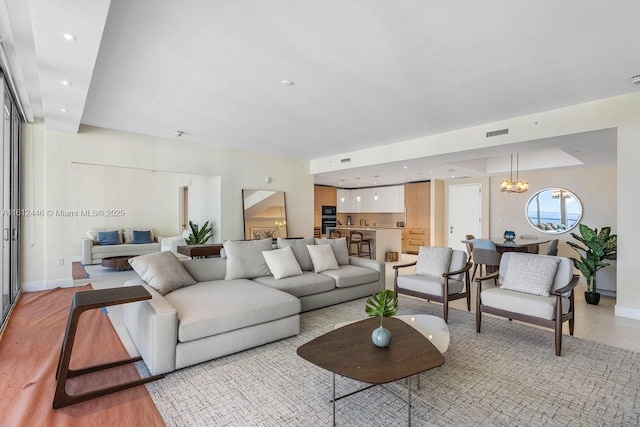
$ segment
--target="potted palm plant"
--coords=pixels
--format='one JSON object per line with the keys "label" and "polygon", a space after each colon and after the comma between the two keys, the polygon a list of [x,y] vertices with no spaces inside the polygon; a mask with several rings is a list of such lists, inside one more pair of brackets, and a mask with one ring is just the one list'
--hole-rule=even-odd
{"label": "potted palm plant", "polygon": [[213,226],[209,227],[209,221],[206,221],[201,228],[190,220],[189,224],[191,231],[191,233],[187,239],[187,245],[194,245],[205,244],[213,235]]}
{"label": "potted palm plant", "polygon": [[383,290],[368,298],[366,302],[365,311],[369,316],[380,316],[380,327],[374,330],[372,334],[372,340],[375,345],[379,347],[387,347],[389,344],[391,339],[391,335],[389,331],[383,327],[383,321],[385,317],[390,317],[396,314],[398,310],[398,301],[396,293],[390,290]]}
{"label": "potted palm plant", "polygon": [[605,260],[616,260],[617,256],[617,235],[611,233],[611,227],[604,227],[598,232],[598,228],[592,229],[583,224],[579,224],[580,236],[572,232],[571,236],[583,244],[584,247],[573,242],[566,242],[580,254],[580,258],[571,258],[575,267],[578,268],[586,280],[587,288],[585,295],[586,302],[590,304],[597,305],[600,299],[600,295],[597,291],[596,280],[596,275],[597,271],[611,264],[603,261]]}

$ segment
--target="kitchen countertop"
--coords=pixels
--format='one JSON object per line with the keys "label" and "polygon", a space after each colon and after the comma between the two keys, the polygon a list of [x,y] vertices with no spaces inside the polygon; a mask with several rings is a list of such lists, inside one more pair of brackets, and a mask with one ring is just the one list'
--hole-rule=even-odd
{"label": "kitchen countertop", "polygon": [[330,228],[339,229],[360,230],[366,230],[387,229],[397,229],[401,230],[405,228],[403,227],[389,226],[382,225],[376,226],[359,226],[353,225],[349,226],[343,225],[339,225]]}

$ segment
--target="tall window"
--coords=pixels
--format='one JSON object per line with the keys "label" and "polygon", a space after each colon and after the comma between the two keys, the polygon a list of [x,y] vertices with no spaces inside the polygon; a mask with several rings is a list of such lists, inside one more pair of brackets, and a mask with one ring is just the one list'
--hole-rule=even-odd
{"label": "tall window", "polygon": [[2,204],[2,243],[0,251],[0,266],[2,282],[0,296],[0,305],[2,309],[1,321],[3,326],[9,313],[19,294],[19,224],[20,220],[19,201],[19,160],[21,119],[1,70],[0,71],[0,104],[2,108],[2,120],[0,126],[0,185],[3,189]]}

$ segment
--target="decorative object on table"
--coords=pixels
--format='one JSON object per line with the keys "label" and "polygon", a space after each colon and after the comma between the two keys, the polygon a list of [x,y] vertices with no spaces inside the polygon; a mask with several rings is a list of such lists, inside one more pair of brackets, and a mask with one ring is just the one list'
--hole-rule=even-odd
{"label": "decorative object on table", "polygon": [[396,293],[390,290],[383,290],[368,298],[366,302],[365,311],[369,316],[380,316],[380,327],[374,330],[372,334],[372,340],[375,345],[379,347],[387,347],[391,340],[391,335],[389,331],[383,327],[383,323],[384,317],[390,317],[395,315],[398,310],[398,301]]}
{"label": "decorative object on table", "polygon": [[501,181],[500,185],[500,189],[502,192],[515,193],[523,193],[527,192],[528,188],[528,182],[519,180],[519,153],[516,153],[516,181],[513,180],[513,154],[511,154],[511,160],[510,179],[505,179]]}
{"label": "decorative object on table", "polygon": [[572,232],[571,236],[582,243],[585,247],[572,242],[566,242],[580,254],[580,259],[575,258],[571,258],[575,267],[579,269],[586,281],[587,287],[585,294],[585,299],[588,304],[597,305],[600,299],[600,295],[597,291],[596,280],[597,271],[611,264],[604,262],[604,260],[617,260],[617,235],[611,233],[611,227],[603,227],[599,233],[597,228],[592,229],[583,224],[579,224],[580,236]]}
{"label": "decorative object on table", "polygon": [[504,232],[504,236],[505,240],[509,241],[513,241],[516,237],[516,235],[514,231],[508,230]]}
{"label": "decorative object on table", "polygon": [[192,232],[187,239],[187,244],[190,245],[205,244],[213,235],[213,225],[209,228],[209,221],[206,221],[202,228],[199,228],[197,224],[195,224],[191,221],[189,221],[189,225]]}

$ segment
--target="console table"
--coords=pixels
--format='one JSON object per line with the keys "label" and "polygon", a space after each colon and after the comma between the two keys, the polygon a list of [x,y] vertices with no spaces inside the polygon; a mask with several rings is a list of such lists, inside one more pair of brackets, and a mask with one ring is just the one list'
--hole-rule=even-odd
{"label": "console table", "polygon": [[194,258],[211,257],[215,257],[220,256],[220,251],[224,245],[221,244],[203,244],[199,245],[186,245],[177,246],[177,253],[188,256]]}
{"label": "console table", "polygon": [[88,367],[80,369],[69,369],[73,346],[80,316],[83,312],[92,309],[151,299],[149,292],[142,286],[127,287],[76,292],[73,297],[60,356],[56,373],[56,387],[53,402],[53,408],[56,409],[147,383],[164,377],[164,375],[156,375],[87,392],[75,395],[69,395],[66,391],[66,383],[68,379],[99,371],[140,361],[142,357],[136,357]]}

